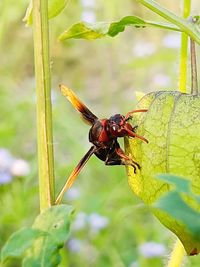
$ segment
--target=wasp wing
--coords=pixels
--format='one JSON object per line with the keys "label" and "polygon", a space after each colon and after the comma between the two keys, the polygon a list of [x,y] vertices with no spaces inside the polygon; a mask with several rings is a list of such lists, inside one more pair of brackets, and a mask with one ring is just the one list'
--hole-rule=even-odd
{"label": "wasp wing", "polygon": [[84,121],[85,121],[91,125],[94,124],[94,123],[98,118],[85,106],[75,94],[72,90],[67,87],[63,85],[60,85],[60,89],[63,95],[69,100],[76,110],[80,112]]}
{"label": "wasp wing", "polygon": [[92,155],[98,149],[94,146],[92,146],[89,150],[83,157],[79,162],[70,175],[62,189],[59,194],[57,198],[56,199],[55,204],[59,204],[60,203],[63,196],[66,191],[71,187],[74,182],[76,178],[87,162]]}

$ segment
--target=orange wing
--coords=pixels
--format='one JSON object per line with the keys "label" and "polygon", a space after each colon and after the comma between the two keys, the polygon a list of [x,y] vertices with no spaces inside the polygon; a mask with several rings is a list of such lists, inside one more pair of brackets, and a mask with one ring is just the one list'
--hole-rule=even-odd
{"label": "orange wing", "polygon": [[60,89],[62,93],[71,103],[75,109],[81,113],[82,117],[85,121],[91,125],[98,119],[86,106],[82,103],[72,90],[63,85],[60,85]]}
{"label": "orange wing", "polygon": [[56,205],[60,203],[65,192],[70,189],[70,188],[74,182],[78,175],[85,165],[89,159],[95,152],[98,149],[94,146],[92,146],[89,150],[79,162],[77,166],[74,169],[70,175],[62,189],[58,195],[55,202]]}

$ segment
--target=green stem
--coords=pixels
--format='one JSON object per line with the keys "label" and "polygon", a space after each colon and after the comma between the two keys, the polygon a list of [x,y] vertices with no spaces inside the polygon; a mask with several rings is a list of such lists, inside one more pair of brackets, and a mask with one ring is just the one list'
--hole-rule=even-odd
{"label": "green stem", "polygon": [[174,248],[169,261],[167,267],[180,267],[182,263],[183,259],[185,255],[185,251],[183,246],[181,242],[178,239],[177,241]]}
{"label": "green stem", "polygon": [[[188,36],[184,33],[182,33],[181,36],[181,44],[180,61],[180,67],[179,84],[179,89],[182,93],[186,93],[186,89],[187,73],[187,64],[188,46]],[[184,0],[183,17],[184,18],[188,18],[190,14],[191,1],[189,0]]]}
{"label": "green stem", "polygon": [[[182,33],[181,40],[181,46],[180,65],[180,72],[179,76],[180,82],[179,88],[182,93],[186,93],[187,70],[187,64],[188,44],[188,36],[184,33]],[[173,250],[171,254],[170,259],[168,263],[167,267],[180,267],[182,263],[183,259],[185,255],[185,250],[181,242],[177,239],[177,241]],[[184,0],[183,17],[183,18],[187,18],[190,14],[190,10],[191,2],[190,0]]]}
{"label": "green stem", "polygon": [[190,47],[191,63],[191,94],[196,95],[198,95],[198,84],[197,71],[196,54],[195,47],[195,43],[190,37]]}
{"label": "green stem", "polygon": [[178,16],[177,16],[173,13],[160,5],[156,2],[152,0],[136,0],[151,10],[165,19],[169,21],[180,28],[180,29],[188,35],[195,41],[199,44],[200,44],[200,29],[191,23],[191,22],[184,19]]}
{"label": "green stem", "polygon": [[36,86],[37,104],[36,102],[37,114],[37,127],[38,149],[39,178],[40,204],[40,209],[41,211],[52,205],[54,202],[55,195],[54,190],[54,171],[53,148],[52,125],[51,89],[50,65],[49,56],[49,39],[48,16],[48,0],[33,0],[33,23],[34,45],[35,66]]}

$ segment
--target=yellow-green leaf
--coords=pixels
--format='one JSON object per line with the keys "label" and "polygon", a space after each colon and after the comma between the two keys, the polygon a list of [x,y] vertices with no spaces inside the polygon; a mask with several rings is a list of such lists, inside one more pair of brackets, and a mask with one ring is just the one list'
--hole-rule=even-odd
{"label": "yellow-green leaf", "polygon": [[126,16],[121,19],[121,20],[114,22],[102,22],[94,23],[80,22],[73,25],[59,36],[59,40],[63,41],[64,40],[72,38],[79,39],[83,39],[92,40],[100,38],[107,36],[113,37],[120,33],[124,31],[126,26],[132,26],[138,28],[143,28],[147,26],[152,26],[167,29],[178,31],[179,31],[179,28],[173,25],[168,23],[158,22],[146,21],[136,16]]}
{"label": "yellow-green leaf", "polygon": [[[146,137],[150,143],[145,145],[141,140],[135,139],[125,139],[126,152],[136,159],[141,166],[141,170],[134,174],[133,169],[128,167],[129,184],[136,195],[138,195],[145,203],[150,205],[159,199],[166,192],[170,190],[169,184],[155,178],[158,173],[170,173],[186,177],[191,181],[192,189],[196,194],[200,194],[200,104],[200,96],[196,96],[173,91],[165,91],[161,92],[154,92],[147,95],[139,102],[137,108],[147,108],[149,112],[135,115],[133,119],[133,125],[138,125],[137,133]],[[188,254],[191,254],[194,250],[200,251],[200,244],[196,242],[191,234],[187,233],[176,219],[171,217],[160,211],[154,211],[155,214],[161,222],[177,235],[182,242]],[[194,205],[194,202],[191,203],[187,198],[188,205]],[[197,202],[194,207],[198,206]]]}

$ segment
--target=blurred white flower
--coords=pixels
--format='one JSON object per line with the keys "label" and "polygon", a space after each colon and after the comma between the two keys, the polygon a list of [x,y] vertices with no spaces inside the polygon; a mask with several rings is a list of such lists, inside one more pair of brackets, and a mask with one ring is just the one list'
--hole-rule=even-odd
{"label": "blurred white flower", "polygon": [[30,169],[29,165],[25,160],[21,159],[15,159],[13,163],[10,170],[12,175],[15,176],[25,176],[29,174],[30,173]]}
{"label": "blurred white flower", "polygon": [[134,45],[133,50],[133,52],[134,56],[141,57],[152,55],[156,50],[156,48],[154,44],[149,42],[138,42]]}
{"label": "blurred white flower", "polygon": [[166,253],[166,247],[162,244],[161,244],[154,242],[149,242],[145,243],[139,246],[139,252],[146,258],[160,257],[165,255]]}
{"label": "blurred white flower", "polygon": [[77,239],[74,238],[74,239],[69,240],[67,244],[67,246],[71,252],[77,253],[81,250],[82,246],[83,245],[81,240]]}
{"label": "blurred white flower", "polygon": [[96,22],[96,15],[94,11],[92,10],[85,10],[82,12],[81,19],[82,20],[86,22],[92,23]]}
{"label": "blurred white flower", "polygon": [[170,84],[170,79],[167,75],[160,73],[159,73],[155,75],[152,80],[155,85],[155,86],[168,87]]}
{"label": "blurred white flower", "polygon": [[94,8],[95,6],[95,0],[81,0],[82,6],[88,8],[89,7],[90,8]]}
{"label": "blurred white flower", "polygon": [[72,224],[72,230],[77,231],[84,229],[87,225],[87,217],[86,213],[83,212],[79,212],[76,216],[76,217]]}
{"label": "blurred white flower", "polygon": [[109,219],[106,217],[100,215],[96,213],[91,213],[93,214],[89,215],[88,220],[91,230],[91,231],[96,233],[103,229],[107,227],[109,223]]}
{"label": "blurred white flower", "polygon": [[180,34],[176,33],[170,33],[166,35],[164,36],[166,37],[164,37],[162,42],[165,47],[170,48],[180,48],[180,42],[181,44],[180,38]]}

